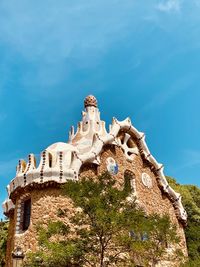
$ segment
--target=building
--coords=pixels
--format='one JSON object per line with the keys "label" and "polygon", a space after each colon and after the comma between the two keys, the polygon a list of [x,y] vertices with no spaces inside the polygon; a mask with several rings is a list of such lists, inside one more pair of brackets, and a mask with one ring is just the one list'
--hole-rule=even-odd
{"label": "building", "polygon": [[[58,219],[57,211],[66,207],[73,209],[73,205],[71,201],[61,195],[59,185],[65,183],[68,179],[77,180],[86,175],[96,176],[108,170],[117,180],[120,184],[124,184],[124,176],[127,172],[131,178],[131,184],[133,193],[141,207],[148,213],[155,212],[159,214],[169,214],[171,221],[177,225],[177,231],[180,238],[179,246],[186,256],[187,252],[184,229],[187,220],[187,216],[181,202],[181,196],[170,187],[163,172],[163,165],[158,163],[151,154],[145,142],[145,137],[144,133],[138,131],[132,124],[129,118],[123,121],[119,121],[114,117],[107,133],[105,126],[105,122],[100,119],[100,113],[97,106],[97,101],[94,96],[87,96],[84,102],[85,110],[82,114],[82,119],[79,123],[75,134],[73,126],[69,134],[69,139],[68,143],[59,142],[51,145],[41,153],[41,158],[38,167],[36,164],[36,160],[33,154],[29,154],[28,161],[20,160],[17,169],[16,177],[10,183],[7,188],[9,198],[3,204],[4,212],[9,218],[10,222],[7,253],[7,267],[11,267],[13,258],[15,259],[22,258],[29,249],[33,251],[37,248],[36,231],[35,227],[40,220],[47,222],[50,218],[54,220]],[[165,262],[162,266],[178,266],[173,263]]]}

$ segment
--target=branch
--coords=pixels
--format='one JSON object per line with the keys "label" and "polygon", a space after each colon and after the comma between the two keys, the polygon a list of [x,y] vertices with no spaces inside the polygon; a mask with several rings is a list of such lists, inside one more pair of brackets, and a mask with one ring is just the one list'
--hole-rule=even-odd
{"label": "branch", "polygon": [[127,249],[123,249],[125,250],[122,250],[116,253],[113,257],[113,259],[116,259],[120,254],[125,253],[130,251]]}
{"label": "branch", "polygon": [[96,267],[96,265],[92,263],[87,259],[84,257],[83,256],[84,261],[90,265],[90,266],[95,267]]}

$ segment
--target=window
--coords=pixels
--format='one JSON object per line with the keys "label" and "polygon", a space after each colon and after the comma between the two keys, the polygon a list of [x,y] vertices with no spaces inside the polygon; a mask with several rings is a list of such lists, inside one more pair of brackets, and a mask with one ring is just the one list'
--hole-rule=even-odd
{"label": "window", "polygon": [[131,192],[131,183],[130,176],[128,175],[124,175],[124,190],[127,192]]}
{"label": "window", "polygon": [[25,193],[27,194],[22,194],[17,202],[16,209],[17,209],[16,220],[15,232],[16,234],[20,234],[27,230],[28,229],[30,224],[31,210],[31,197],[29,193]]}
{"label": "window", "polygon": [[52,156],[49,152],[49,166],[51,169],[52,165]]}
{"label": "window", "polygon": [[149,240],[148,234],[145,232],[140,233],[136,233],[136,232],[132,230],[129,232],[129,236],[135,241],[145,241]]}
{"label": "window", "polygon": [[124,174],[124,189],[126,192],[130,192],[130,193],[135,191],[134,184],[135,175],[134,174],[132,171],[126,170]]}
{"label": "window", "polygon": [[24,206],[23,221],[22,229],[23,231],[27,230],[30,224],[31,208],[31,199],[28,199],[24,201]]}

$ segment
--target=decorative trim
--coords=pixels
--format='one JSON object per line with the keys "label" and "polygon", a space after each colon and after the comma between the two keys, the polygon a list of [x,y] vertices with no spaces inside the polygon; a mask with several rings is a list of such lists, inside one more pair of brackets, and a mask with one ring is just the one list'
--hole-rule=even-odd
{"label": "decorative trim", "polygon": [[19,200],[17,205],[16,208],[17,210],[16,219],[15,234],[21,234],[25,232],[25,231],[22,230],[23,221],[24,217],[24,202],[30,198],[30,194],[29,193],[22,195]]}
{"label": "decorative trim", "polygon": [[114,158],[110,157],[109,156],[106,160],[107,169],[110,174],[112,175],[116,175],[118,172],[118,168],[119,168],[117,163],[116,162]]}
{"label": "decorative trim", "polygon": [[142,172],[141,178],[143,185],[148,188],[151,189],[153,185],[152,179],[149,174],[148,174],[144,172],[143,174]]}
{"label": "decorative trim", "polygon": [[[53,156],[55,164],[50,168],[48,163],[50,152],[46,150],[42,154],[40,163],[38,168],[31,168],[26,170],[26,175],[28,178],[25,186],[34,182],[40,184],[49,181],[54,181],[58,183],[64,183],[70,179],[77,180],[78,178],[76,174],[78,174],[81,167],[85,162],[100,164],[100,160],[96,162],[96,157],[102,152],[104,145],[111,144],[120,146],[124,152],[127,160],[131,160],[128,154],[128,148],[117,139],[120,130],[123,130],[127,134],[126,137],[133,136],[137,141],[138,147],[144,159],[148,162],[155,174],[159,185],[161,186],[162,190],[172,202],[177,213],[177,218],[185,224],[187,220],[187,214],[181,202],[180,194],[177,193],[169,186],[167,181],[163,172],[163,166],[157,162],[150,152],[145,141],[145,137],[144,133],[138,131],[131,123],[130,119],[128,118],[123,121],[119,121],[115,118],[113,118],[109,133],[102,131],[100,138],[94,138],[92,145],[89,151],[83,153],[81,150],[76,152],[74,151],[79,148],[77,144],[72,145],[68,144],[70,148],[65,157],[63,157],[63,172],[62,179],[60,179],[60,163],[58,159],[58,154],[51,155]],[[17,170],[18,170],[16,176],[8,186],[8,193],[11,199],[14,191],[18,188],[24,187],[24,182],[21,178],[25,171],[26,164],[20,161]],[[132,149],[133,154],[137,154],[138,151]],[[82,134],[86,133],[81,132]],[[73,140],[71,140],[72,144]]]}

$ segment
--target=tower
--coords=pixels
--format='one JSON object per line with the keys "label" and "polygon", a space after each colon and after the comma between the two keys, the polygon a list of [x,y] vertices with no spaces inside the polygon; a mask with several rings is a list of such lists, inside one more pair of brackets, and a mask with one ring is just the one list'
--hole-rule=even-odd
{"label": "tower", "polygon": [[[20,160],[17,169],[16,177],[12,180],[8,186],[8,199],[3,204],[4,212],[10,219],[7,254],[7,267],[11,267],[13,258],[19,255],[25,255],[27,251],[33,251],[37,249],[37,240],[36,225],[40,222],[47,223],[49,219],[54,220],[58,220],[58,209],[67,209],[66,215],[62,220],[67,222],[68,216],[74,209],[72,201],[61,194],[60,185],[66,183],[67,179],[77,181],[86,176],[90,176],[94,177],[106,171],[116,178],[118,185],[123,186],[125,176],[127,172],[131,180],[132,193],[137,200],[137,203],[148,213],[168,214],[171,220],[177,227],[177,232],[180,238],[179,247],[186,256],[187,253],[184,231],[184,226],[187,220],[187,216],[181,202],[181,196],[170,187],[163,172],[163,165],[158,163],[151,154],[146,144],[144,133],[138,131],[132,124],[129,117],[122,122],[113,117],[108,133],[105,127],[105,122],[101,120],[96,98],[93,96],[87,96],[84,102],[85,109],[82,114],[82,120],[79,122],[76,133],[73,126],[70,130],[68,143],[60,142],[51,145],[42,152],[39,165],[37,166],[35,157],[32,153],[28,157],[28,161]],[[173,266],[173,262],[165,262],[165,266]]]}

